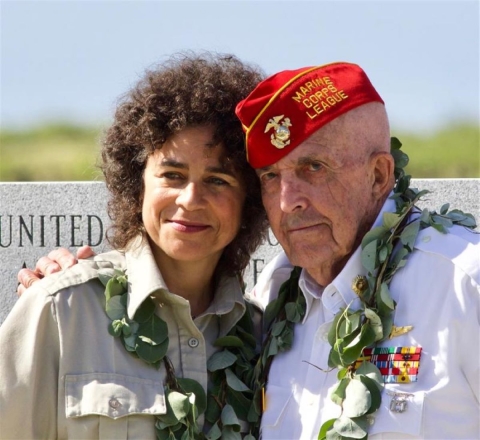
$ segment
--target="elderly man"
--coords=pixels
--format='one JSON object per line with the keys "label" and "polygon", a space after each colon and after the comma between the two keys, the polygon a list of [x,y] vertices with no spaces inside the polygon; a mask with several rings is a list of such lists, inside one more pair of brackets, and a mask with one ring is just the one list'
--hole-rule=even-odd
{"label": "elderly man", "polygon": [[480,439],[479,417],[480,335],[480,237],[468,229],[475,226],[472,217],[444,206],[439,213],[417,210],[415,203],[423,193],[409,188],[409,179],[402,170],[402,156],[395,142],[392,156],[388,118],[383,101],[360,66],[348,63],[336,63],[281,72],[263,81],[236,109],[245,131],[247,156],[261,181],[263,199],[272,229],[284,250],[264,269],[250,297],[265,308],[265,345],[255,370],[257,414],[262,412],[261,429],[263,439],[369,438],[376,439]]}
{"label": "elderly man", "polygon": [[[425,212],[420,216],[412,206],[420,195],[408,188],[408,180],[399,169],[399,185],[394,189],[395,162],[390,152],[389,123],[384,103],[361,68],[350,63],[334,63],[329,65],[282,72],[264,80],[236,109],[245,131],[248,158],[261,180],[263,200],[273,232],[284,249],[264,270],[251,295],[266,305],[277,298],[282,283],[288,279],[290,296],[283,306],[276,301],[274,318],[266,316],[271,341],[281,330],[282,322],[292,322],[293,343],[282,352],[278,338],[274,342],[273,359],[266,384],[266,408],[262,421],[263,439],[314,439],[323,425],[322,438],[328,430],[327,438],[363,438],[398,439],[402,438],[467,439],[479,438],[479,387],[480,253],[479,236],[458,226],[445,233],[450,220],[461,219],[462,214],[433,215]],[[362,354],[375,364],[378,370],[351,361],[357,347],[373,346]],[[381,397],[366,377],[376,376]],[[342,332],[341,320],[355,330]],[[465,215],[463,225],[474,226],[471,218]],[[372,233],[362,243],[367,231],[384,224]],[[344,379],[337,386],[339,368]],[[376,299],[374,295],[376,280],[379,287]]]}

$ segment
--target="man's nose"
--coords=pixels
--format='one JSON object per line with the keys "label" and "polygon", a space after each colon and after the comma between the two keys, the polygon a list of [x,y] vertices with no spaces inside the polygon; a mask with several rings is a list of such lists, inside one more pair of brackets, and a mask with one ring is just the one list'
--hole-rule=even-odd
{"label": "man's nose", "polygon": [[280,197],[281,210],[287,213],[305,209],[308,204],[308,200],[302,184],[300,180],[294,176],[289,176],[285,177],[282,177],[280,189],[281,192]]}

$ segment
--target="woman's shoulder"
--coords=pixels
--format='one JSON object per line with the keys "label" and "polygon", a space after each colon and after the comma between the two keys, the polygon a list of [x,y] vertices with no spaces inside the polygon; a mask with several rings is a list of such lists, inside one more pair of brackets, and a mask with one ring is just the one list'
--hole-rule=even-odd
{"label": "woman's shoulder", "polygon": [[91,281],[98,279],[100,270],[116,269],[125,270],[125,257],[123,252],[114,250],[97,255],[89,259],[79,260],[78,264],[57,273],[50,275],[35,283],[27,292],[32,289],[43,291],[44,295],[55,295],[62,291],[73,287],[82,285]]}

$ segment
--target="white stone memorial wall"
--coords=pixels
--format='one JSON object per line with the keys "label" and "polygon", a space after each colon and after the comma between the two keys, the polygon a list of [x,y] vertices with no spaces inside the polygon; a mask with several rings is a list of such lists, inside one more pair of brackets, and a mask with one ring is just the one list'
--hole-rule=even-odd
{"label": "white stone memorial wall", "polygon": [[[106,207],[108,196],[107,190],[102,182],[57,182],[53,183],[0,183],[0,325],[16,302],[17,273],[23,264],[32,269],[37,260],[54,248],[61,246],[73,250],[88,243],[98,254],[109,249],[105,237],[109,222]],[[433,191],[426,196],[422,206],[438,210],[446,201],[450,202],[452,206],[474,214],[480,224],[480,179],[413,179],[412,186]],[[281,249],[275,238],[271,233],[267,242],[262,245],[253,256],[245,276],[247,288],[251,288],[264,266]]]}

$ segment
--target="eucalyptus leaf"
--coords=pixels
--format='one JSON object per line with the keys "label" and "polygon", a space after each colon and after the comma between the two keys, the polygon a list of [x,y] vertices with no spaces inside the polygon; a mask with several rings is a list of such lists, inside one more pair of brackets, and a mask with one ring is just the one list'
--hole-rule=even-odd
{"label": "eucalyptus leaf", "polygon": [[264,332],[266,333],[271,324],[278,315],[279,314],[288,292],[288,280],[282,284],[280,288],[278,297],[267,305],[264,312],[263,318],[264,328]]}
{"label": "eucalyptus leaf", "polygon": [[390,314],[381,317],[382,321],[383,332],[383,336],[382,340],[383,340],[387,339],[390,335],[393,325],[393,316]]}
{"label": "eucalyptus leaf", "polygon": [[376,365],[370,362],[363,361],[359,367],[356,371],[356,376],[361,375],[365,376],[369,378],[377,384],[379,390],[383,390],[383,377],[380,371]]}
{"label": "eucalyptus leaf", "polygon": [[227,368],[234,364],[237,358],[233,353],[226,349],[215,353],[208,359],[207,363],[207,367],[208,371],[213,372],[218,370]]}
{"label": "eucalyptus leaf", "polygon": [[239,431],[237,431],[231,426],[224,426],[222,429],[222,435],[221,439],[224,440],[242,440],[242,437]]}
{"label": "eucalyptus leaf", "polygon": [[290,302],[285,304],[286,317],[288,321],[290,321],[296,323],[300,321],[300,316],[297,310],[296,304],[294,302]]}
{"label": "eucalyptus leaf", "polygon": [[232,406],[238,418],[242,420],[247,421],[250,408],[252,406],[252,401],[240,392],[236,391],[232,389],[227,389],[226,402]]}
{"label": "eucalyptus leaf", "polygon": [[276,337],[273,337],[270,341],[270,343],[268,347],[268,351],[266,351],[267,355],[267,357],[274,356],[278,353],[278,343],[277,341],[280,336]]}
{"label": "eucalyptus leaf", "polygon": [[366,307],[364,313],[365,313],[365,317],[370,321],[370,324],[372,328],[375,333],[375,341],[379,341],[379,340],[383,339],[383,327],[381,319],[373,310]]}
{"label": "eucalyptus leaf", "polygon": [[366,233],[362,240],[362,241],[361,245],[362,249],[367,245],[373,241],[377,240],[377,241],[381,239],[384,235],[387,230],[384,226],[379,226],[372,229]]}
{"label": "eucalyptus leaf", "polygon": [[459,224],[468,228],[474,228],[477,226],[476,221],[473,215],[468,213],[464,213],[463,211],[456,209],[454,209],[447,214],[448,218],[452,220],[455,223]]}
{"label": "eucalyptus leaf", "polygon": [[348,334],[350,334],[356,330],[361,326],[362,316],[362,311],[360,310],[353,313],[348,313],[345,320],[346,326],[346,334],[341,337],[345,337]]}
{"label": "eucalyptus leaf", "polygon": [[451,219],[450,218],[438,215],[432,215],[432,221],[437,224],[439,224],[445,227],[445,228],[449,228],[453,226],[453,223]]}
{"label": "eucalyptus leaf", "polygon": [[418,221],[414,221],[406,226],[401,233],[400,238],[401,242],[411,250],[413,250],[415,242],[419,232],[420,228],[420,222]]}
{"label": "eucalyptus leaf", "polygon": [[364,384],[364,383],[358,380],[353,380],[348,383],[345,390],[345,394],[342,407],[343,409],[343,415],[350,418],[360,417],[367,413],[371,404],[371,394],[368,388]]}
{"label": "eucalyptus leaf", "polygon": [[106,299],[108,301],[112,298],[118,295],[120,295],[124,293],[124,287],[115,277],[111,277],[107,283],[105,291]]}
{"label": "eucalyptus leaf", "polygon": [[192,393],[195,397],[195,405],[197,409],[199,415],[204,413],[206,409],[207,405],[207,399],[205,391],[203,387],[196,381],[192,379],[188,378],[177,378],[178,383],[185,393]]}
{"label": "eucalyptus leaf", "polygon": [[109,299],[106,303],[106,314],[112,321],[117,320],[121,320],[124,316],[126,314],[126,310],[125,306],[122,301],[121,296],[115,296]]}
{"label": "eucalyptus leaf", "polygon": [[115,337],[119,337],[122,334],[123,320],[116,319],[109,324],[108,329],[109,333],[113,336]]}
{"label": "eucalyptus leaf", "polygon": [[152,299],[148,297],[147,297],[140,306],[135,313],[134,318],[135,321],[139,323],[143,323],[147,321],[153,316],[155,309],[155,305]]}
{"label": "eucalyptus leaf", "polygon": [[348,364],[344,364],[341,359],[339,353],[332,348],[329,353],[328,362],[328,366],[331,368],[340,368],[348,366]]}
{"label": "eucalyptus leaf", "polygon": [[345,319],[344,313],[344,309],[341,309],[335,316],[333,321],[330,326],[328,334],[327,339],[330,345],[332,346],[334,345],[337,338],[338,331],[337,329],[340,320]]}
{"label": "eucalyptus leaf", "polygon": [[450,206],[450,204],[449,203],[445,203],[440,209],[440,213],[441,215],[445,215],[447,213]]}
{"label": "eucalyptus leaf", "polygon": [[378,240],[373,240],[364,247],[361,252],[361,260],[362,264],[370,273],[374,272],[377,266],[377,257],[376,253],[377,245]]}
{"label": "eucalyptus leaf", "polygon": [[395,164],[395,168],[399,169],[403,169],[404,168],[408,165],[409,159],[407,155],[400,150],[398,149],[399,150],[395,150],[391,151],[391,153],[394,158]]}
{"label": "eucalyptus leaf", "polygon": [[382,217],[383,221],[383,227],[389,230],[393,228],[400,222],[401,218],[398,214],[389,212],[385,212]]}
{"label": "eucalyptus leaf", "polygon": [[286,320],[282,320],[273,324],[271,332],[273,336],[279,336],[284,329],[287,322]]}
{"label": "eucalyptus leaf", "polygon": [[136,352],[141,359],[148,363],[155,363],[159,361],[164,358],[167,352],[168,348],[169,342],[168,338],[161,343],[156,345],[143,341],[141,336],[138,336],[136,340]]}
{"label": "eucalyptus leaf", "polygon": [[254,436],[249,433],[250,434],[248,434],[242,438],[244,439],[242,440],[256,440]]}
{"label": "eucalyptus leaf", "polygon": [[221,438],[222,433],[218,425],[218,423],[215,423],[209,431],[207,435],[207,440],[217,440]]}
{"label": "eucalyptus leaf", "polygon": [[370,324],[367,322],[362,325],[361,333],[339,354],[343,364],[349,365],[357,360],[365,347],[372,345],[375,341],[375,333]]}
{"label": "eucalyptus leaf", "polygon": [[367,417],[365,416],[354,418],[350,418],[342,414],[334,423],[333,427],[338,433],[344,437],[356,439],[363,439],[367,434],[369,423]]}
{"label": "eucalyptus leaf", "polygon": [[97,271],[98,277],[101,282],[104,286],[106,286],[108,282],[114,275],[114,269],[110,268],[102,268]]}
{"label": "eucalyptus leaf", "polygon": [[250,333],[237,326],[237,331],[244,343],[246,343],[255,348],[257,343],[255,336],[253,335],[253,331]]}
{"label": "eucalyptus leaf", "polygon": [[[380,293],[379,297],[380,297],[382,303],[391,310],[393,311],[395,307],[392,299],[390,293],[388,286],[386,283],[382,283],[380,289]],[[378,303],[378,299],[377,297],[377,301]]]}
{"label": "eucalyptus leaf", "polygon": [[186,417],[190,410],[191,404],[190,406],[189,400],[187,395],[174,391],[170,391],[167,396],[168,401],[177,420],[180,420]]}
{"label": "eucalyptus leaf", "polygon": [[448,232],[444,225],[437,223],[433,223],[435,222],[431,223],[432,228],[436,229],[439,232],[443,234],[446,234]]}
{"label": "eucalyptus leaf", "polygon": [[166,323],[161,318],[154,314],[146,321],[139,324],[138,333],[140,337],[140,335],[150,339],[156,344],[160,344],[165,341],[168,337],[168,328]]}
{"label": "eucalyptus leaf", "polygon": [[430,211],[426,208],[424,208],[419,218],[420,222],[427,224],[430,224]]}
{"label": "eucalyptus leaf", "polygon": [[240,423],[238,419],[232,406],[228,404],[226,404],[222,410],[221,417],[221,421],[223,426],[232,426],[235,431],[239,431],[240,429]]}
{"label": "eucalyptus leaf", "polygon": [[346,377],[340,380],[340,381],[332,392],[331,395],[331,400],[336,404],[340,406],[341,406],[345,398],[345,391],[347,387],[351,380],[350,378]]}
{"label": "eucalyptus leaf", "polygon": [[293,341],[293,335],[292,324],[287,324],[286,328],[285,329],[282,333],[277,339],[278,347],[278,351],[285,351],[291,348]]}
{"label": "eucalyptus leaf", "polygon": [[337,373],[337,379],[339,380],[343,379],[346,375],[348,371],[346,368],[341,368]]}
{"label": "eucalyptus leaf", "polygon": [[226,380],[229,387],[236,391],[242,392],[249,391],[251,390],[228,368],[227,369],[225,369]]}
{"label": "eucalyptus leaf", "polygon": [[132,332],[132,329],[128,322],[127,322],[125,318],[123,318],[122,321],[123,325],[121,330],[122,330],[123,335],[126,337],[130,336]]}
{"label": "eucalyptus leaf", "polygon": [[384,263],[387,259],[389,254],[389,247],[386,245],[385,245],[380,248],[380,249],[378,257],[380,263]]}
{"label": "eucalyptus leaf", "polygon": [[390,145],[391,151],[398,150],[400,149],[402,145],[401,141],[397,138],[395,137],[391,137],[390,140]]}
{"label": "eucalyptus leaf", "polygon": [[368,390],[370,394],[370,405],[366,414],[371,414],[380,408],[381,404],[382,397],[381,396],[381,392],[376,381],[367,376],[361,375],[355,377],[355,379],[359,380]]}
{"label": "eucalyptus leaf", "polygon": [[226,335],[228,336],[221,337],[217,339],[214,343],[214,346],[223,347],[243,347],[244,345],[243,341],[238,337],[236,336],[232,336]]}
{"label": "eucalyptus leaf", "polygon": [[221,409],[218,403],[221,400],[216,400],[213,396],[213,395],[209,393],[207,399],[207,405],[205,413],[205,419],[211,424],[215,423],[220,417],[221,413]]}
{"label": "eucalyptus leaf", "polygon": [[127,337],[124,337],[123,339],[125,346],[126,350],[130,352],[135,352],[136,348],[136,342],[137,334],[132,332],[132,334]]}
{"label": "eucalyptus leaf", "polygon": [[324,440],[326,437],[327,431],[331,429],[336,419],[330,419],[323,423],[320,429],[318,437],[318,440]]}

